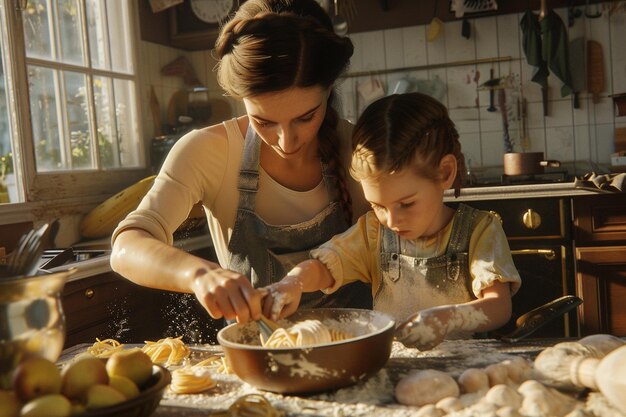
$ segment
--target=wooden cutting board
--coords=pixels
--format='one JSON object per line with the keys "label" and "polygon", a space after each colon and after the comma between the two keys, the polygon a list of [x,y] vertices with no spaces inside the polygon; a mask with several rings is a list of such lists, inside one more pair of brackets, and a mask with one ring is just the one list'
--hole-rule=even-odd
{"label": "wooden cutting board", "polygon": [[587,40],[587,89],[591,94],[593,103],[598,103],[600,95],[604,90],[605,84],[603,54],[602,46],[599,42],[592,40]]}

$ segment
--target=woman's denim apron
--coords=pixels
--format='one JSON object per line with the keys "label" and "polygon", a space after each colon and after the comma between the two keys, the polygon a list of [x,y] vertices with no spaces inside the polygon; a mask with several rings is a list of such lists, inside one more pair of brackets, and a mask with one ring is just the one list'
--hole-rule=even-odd
{"label": "woman's denim apron", "polygon": [[[255,213],[255,200],[259,185],[260,139],[252,127],[248,127],[238,182],[240,197],[235,223],[229,243],[230,260],[228,268],[249,277],[255,289],[279,281],[298,263],[309,258],[309,251],[330,239],[333,235],[345,231],[348,226],[340,204],[338,191],[335,185],[335,179],[328,174],[326,164],[322,163],[323,180],[329,196],[330,204],[313,218],[305,222],[292,225],[272,225],[267,223]],[[304,308],[321,307],[366,307],[371,304],[371,293],[369,289],[349,285],[330,295],[325,295],[321,292],[303,294],[300,307]]]}
{"label": "woman's denim apron", "polygon": [[402,253],[400,239],[396,233],[383,226],[381,240],[381,283],[373,301],[374,309],[391,314],[399,323],[420,310],[442,305],[464,303],[475,299],[471,289],[471,280],[468,257],[469,242],[476,218],[476,210],[461,203],[456,212],[448,245],[443,255],[429,258],[421,258]]}

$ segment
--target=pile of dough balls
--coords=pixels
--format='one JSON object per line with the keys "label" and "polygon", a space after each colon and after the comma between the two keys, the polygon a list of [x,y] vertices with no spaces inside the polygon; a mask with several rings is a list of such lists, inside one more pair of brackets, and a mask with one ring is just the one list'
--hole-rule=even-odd
{"label": "pile of dough balls", "polygon": [[456,380],[446,372],[430,369],[413,371],[401,379],[395,389],[395,395],[398,402],[402,404],[419,407],[415,417],[443,417],[448,415],[456,417],[474,416],[521,417],[529,416],[538,417],[581,417],[584,404],[568,396],[533,379],[533,370],[532,363],[521,357],[516,357],[482,368],[470,368],[461,373]]}

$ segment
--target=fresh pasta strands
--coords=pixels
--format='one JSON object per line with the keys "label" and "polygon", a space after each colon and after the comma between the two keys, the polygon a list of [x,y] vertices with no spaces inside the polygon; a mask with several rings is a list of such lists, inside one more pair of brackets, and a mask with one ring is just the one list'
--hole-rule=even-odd
{"label": "fresh pasta strands", "polygon": [[299,347],[326,343],[348,339],[349,335],[339,330],[329,328],[318,320],[305,320],[295,324],[288,328],[280,328],[274,331],[267,341],[262,341],[263,347],[276,348],[286,347],[288,348]]}
{"label": "fresh pasta strands", "polygon": [[190,350],[182,340],[182,335],[176,338],[166,337],[155,342],[153,341],[145,341],[146,345],[142,349],[151,359],[153,363],[161,364],[167,366],[178,364],[180,363],[190,355]]}
{"label": "fresh pasta strands", "polygon": [[232,372],[228,366],[226,362],[225,357],[216,355],[213,355],[208,358],[201,361],[193,366],[199,366],[206,367],[215,371],[222,374],[231,374]]}
{"label": "fresh pasta strands", "polygon": [[273,407],[271,403],[263,396],[259,394],[248,394],[238,398],[225,412],[215,413],[211,415],[214,417],[283,417],[286,413]]}
{"label": "fresh pasta strands", "polygon": [[172,379],[170,385],[170,390],[177,394],[190,394],[202,392],[214,387],[216,383],[211,377],[209,369],[201,366],[187,366],[172,371],[171,374]]}
{"label": "fresh pasta strands", "polygon": [[96,342],[90,347],[87,350],[88,353],[99,358],[106,358],[110,357],[113,353],[122,349],[124,345],[117,341],[118,340],[110,339],[101,340],[96,337]]}

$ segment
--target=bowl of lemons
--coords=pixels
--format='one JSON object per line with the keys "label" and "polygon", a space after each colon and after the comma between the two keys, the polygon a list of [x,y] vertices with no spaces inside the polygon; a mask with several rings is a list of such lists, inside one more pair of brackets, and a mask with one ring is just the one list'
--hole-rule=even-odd
{"label": "bowl of lemons", "polygon": [[121,350],[112,354],[108,359],[101,359],[89,354],[78,355],[61,367],[44,357],[34,356],[22,361],[16,368],[12,376],[12,389],[0,391],[0,415],[36,417],[40,416],[53,417],[78,416],[93,417],[146,417],[151,415],[158,406],[165,390],[171,380],[171,375],[166,368],[152,363],[149,356],[139,348]]}

